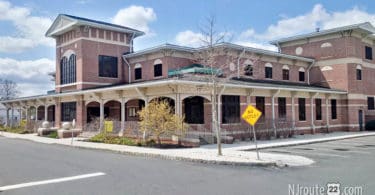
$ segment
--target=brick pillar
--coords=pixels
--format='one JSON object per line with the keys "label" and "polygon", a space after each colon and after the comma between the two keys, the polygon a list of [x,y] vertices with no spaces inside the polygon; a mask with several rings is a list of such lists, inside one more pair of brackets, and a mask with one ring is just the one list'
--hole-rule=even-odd
{"label": "brick pillar", "polygon": [[79,129],[83,129],[86,119],[85,112],[86,108],[85,110],[85,102],[82,100],[78,100],[76,103],[76,128]]}

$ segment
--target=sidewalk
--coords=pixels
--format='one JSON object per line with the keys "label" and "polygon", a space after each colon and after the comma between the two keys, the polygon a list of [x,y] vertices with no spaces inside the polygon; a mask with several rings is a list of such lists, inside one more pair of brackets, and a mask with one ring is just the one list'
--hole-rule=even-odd
{"label": "sidewalk", "polygon": [[[199,148],[183,149],[160,149],[118,145],[87,142],[81,141],[83,138],[74,138],[73,145],[75,147],[91,149],[97,149],[113,151],[125,154],[150,157],[155,157],[174,160],[181,160],[195,162],[231,165],[262,166],[304,166],[313,164],[314,161],[305,157],[285,154],[260,153],[261,160],[256,160],[256,151],[244,151],[247,150],[255,150],[255,145],[251,142],[241,142],[233,144],[223,144],[223,156],[217,156],[216,145],[207,145]],[[266,148],[313,143],[343,139],[365,136],[375,136],[375,132],[341,132],[337,133],[299,136],[295,138],[274,140],[266,141],[259,141],[259,148]],[[71,139],[56,139],[40,137],[35,134],[16,134],[4,132],[0,132],[0,136],[11,138],[22,139],[48,144],[57,144],[71,146]]]}

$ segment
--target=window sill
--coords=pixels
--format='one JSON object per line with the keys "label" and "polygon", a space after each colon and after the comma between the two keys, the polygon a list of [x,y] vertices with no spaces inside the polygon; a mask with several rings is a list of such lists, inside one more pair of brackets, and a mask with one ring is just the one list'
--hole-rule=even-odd
{"label": "window sill", "polygon": [[100,76],[97,78],[110,79],[120,79],[117,77],[106,77]]}

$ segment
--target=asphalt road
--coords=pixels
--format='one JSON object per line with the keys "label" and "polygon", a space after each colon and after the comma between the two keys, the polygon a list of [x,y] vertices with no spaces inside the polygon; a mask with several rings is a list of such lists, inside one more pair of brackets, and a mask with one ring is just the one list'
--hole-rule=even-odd
{"label": "asphalt road", "polygon": [[271,168],[223,166],[165,160],[150,158],[130,156],[103,151],[81,149],[57,145],[49,145],[0,137],[0,187],[31,182],[48,180],[94,173],[101,172],[105,175],[42,185],[5,190],[0,195],[11,194],[26,194],[30,195],[37,194],[109,194],[254,194],[258,195],[267,194],[278,195],[289,194],[289,184],[299,185],[307,187],[318,185],[325,186],[329,182],[339,182],[343,186],[361,186],[364,194],[375,194],[375,136],[331,142],[282,148],[267,149],[266,152],[291,153],[306,156],[318,161],[311,166],[305,167]]}

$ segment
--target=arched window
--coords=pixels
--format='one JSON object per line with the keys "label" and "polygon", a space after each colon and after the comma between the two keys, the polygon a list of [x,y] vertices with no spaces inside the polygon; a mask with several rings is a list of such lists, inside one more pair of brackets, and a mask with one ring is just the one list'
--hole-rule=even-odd
{"label": "arched window", "polygon": [[304,82],[305,80],[305,69],[301,67],[299,70],[299,81]]}
{"label": "arched window", "polygon": [[134,66],[134,74],[135,76],[134,80],[138,80],[142,79],[142,65],[138,63]]}
{"label": "arched window", "polygon": [[61,79],[60,77],[61,84],[65,84],[74,83],[76,82],[76,56],[75,54],[71,54],[69,58],[68,60],[68,58],[64,56],[61,60],[60,63],[60,71]]}
{"label": "arched window", "polygon": [[246,60],[244,64],[244,74],[247,76],[253,76],[253,62],[249,60]]}
{"label": "arched window", "polygon": [[282,76],[283,80],[289,80],[289,67],[286,65],[285,64],[282,68]]}
{"label": "arched window", "polygon": [[162,76],[163,73],[162,68],[162,61],[159,59],[158,59],[154,61],[154,77],[158,77]]}
{"label": "arched window", "polygon": [[356,68],[356,79],[358,80],[362,80],[362,69],[361,65],[357,65]]}
{"label": "arched window", "polygon": [[265,78],[273,79],[272,78],[272,64],[270,63],[266,63],[265,66]]}

